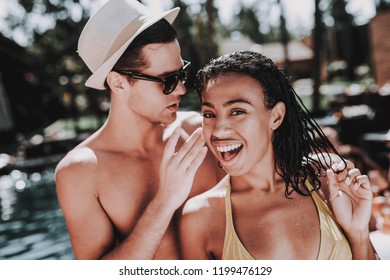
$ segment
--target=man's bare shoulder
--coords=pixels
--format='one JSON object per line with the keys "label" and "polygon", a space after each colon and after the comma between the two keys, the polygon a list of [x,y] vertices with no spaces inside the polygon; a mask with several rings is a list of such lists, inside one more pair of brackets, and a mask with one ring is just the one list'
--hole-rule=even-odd
{"label": "man's bare shoulder", "polygon": [[97,157],[94,151],[90,148],[86,146],[80,146],[82,147],[77,147],[70,151],[65,156],[58,164],[55,171],[56,182],[57,186],[71,185],[75,182],[79,182],[92,177],[87,174],[97,174],[98,170]]}
{"label": "man's bare shoulder", "polygon": [[97,164],[97,157],[95,151],[88,147],[84,146],[85,147],[77,147],[68,152],[62,160],[61,158],[61,160],[57,166],[56,171],[66,169],[72,168],[76,167],[79,168],[83,166],[87,167],[87,166],[91,167]]}

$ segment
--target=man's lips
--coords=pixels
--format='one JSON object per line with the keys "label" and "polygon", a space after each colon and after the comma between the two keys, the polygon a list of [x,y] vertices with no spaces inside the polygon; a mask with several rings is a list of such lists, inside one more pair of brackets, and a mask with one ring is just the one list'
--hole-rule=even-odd
{"label": "man's lips", "polygon": [[176,111],[174,112],[178,111],[179,107],[179,104],[178,103],[174,103],[174,104],[169,105],[167,108],[172,111]]}

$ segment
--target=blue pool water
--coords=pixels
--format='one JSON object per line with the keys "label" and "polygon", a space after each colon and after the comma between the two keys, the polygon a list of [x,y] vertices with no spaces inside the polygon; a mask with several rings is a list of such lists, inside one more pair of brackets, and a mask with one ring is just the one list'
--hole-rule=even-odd
{"label": "blue pool water", "polygon": [[74,259],[66,226],[62,213],[57,200],[54,179],[54,170],[55,166],[49,166],[38,172],[34,172],[28,173],[17,170],[13,170],[8,174],[0,176],[0,259],[21,260],[32,260],[55,259],[61,260]]}

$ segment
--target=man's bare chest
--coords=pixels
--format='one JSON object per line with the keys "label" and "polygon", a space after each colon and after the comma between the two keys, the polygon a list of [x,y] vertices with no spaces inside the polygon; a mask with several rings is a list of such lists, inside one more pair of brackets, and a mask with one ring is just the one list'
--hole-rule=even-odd
{"label": "man's bare chest", "polygon": [[97,189],[99,200],[104,210],[119,234],[127,235],[131,231],[139,216],[141,216],[145,209],[157,192],[159,185],[159,177],[158,166],[150,162],[140,162],[139,164],[122,162],[105,170],[96,175]]}

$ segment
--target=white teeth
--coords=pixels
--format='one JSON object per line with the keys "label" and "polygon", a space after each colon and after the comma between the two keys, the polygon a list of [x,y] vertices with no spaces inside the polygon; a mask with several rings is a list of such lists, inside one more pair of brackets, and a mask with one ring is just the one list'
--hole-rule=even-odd
{"label": "white teeth", "polygon": [[233,145],[223,146],[216,146],[216,149],[220,152],[226,152],[231,151],[237,149],[243,145],[241,144],[231,144]]}

